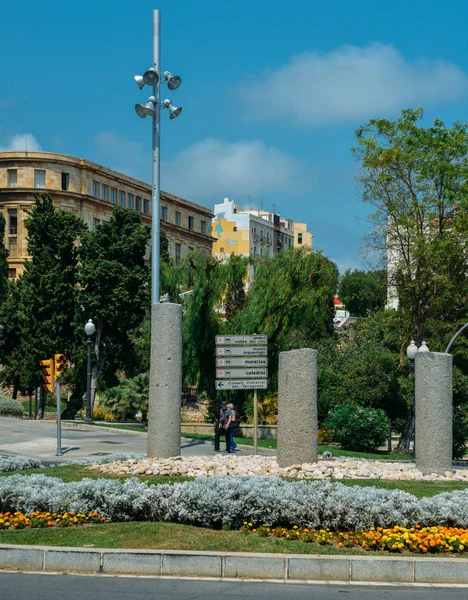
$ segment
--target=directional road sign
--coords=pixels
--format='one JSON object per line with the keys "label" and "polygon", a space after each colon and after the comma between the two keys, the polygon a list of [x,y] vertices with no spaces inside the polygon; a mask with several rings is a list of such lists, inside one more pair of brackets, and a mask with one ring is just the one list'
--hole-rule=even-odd
{"label": "directional road sign", "polygon": [[250,369],[236,368],[225,368],[223,369],[216,369],[216,377],[219,378],[268,378],[268,368],[254,368]]}
{"label": "directional road sign", "polygon": [[268,357],[264,357],[254,357],[250,358],[246,357],[232,358],[216,358],[216,367],[260,367],[268,365]]}
{"label": "directional road sign", "polygon": [[220,346],[216,346],[216,355],[219,356],[267,356],[268,351],[266,346],[225,346],[227,347]]}
{"label": "directional road sign", "polygon": [[216,380],[216,390],[244,389],[267,389],[268,385],[268,379],[254,379],[252,380]]}
{"label": "directional road sign", "polygon": [[265,345],[268,343],[268,339],[266,335],[251,335],[237,336],[216,336],[216,345],[237,345],[241,346],[250,345]]}

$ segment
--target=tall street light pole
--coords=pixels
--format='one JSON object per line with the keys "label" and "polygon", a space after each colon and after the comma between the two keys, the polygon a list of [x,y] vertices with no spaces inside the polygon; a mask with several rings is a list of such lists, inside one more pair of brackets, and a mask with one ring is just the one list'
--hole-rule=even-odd
{"label": "tall street light pole", "polygon": [[85,324],[85,332],[88,337],[87,340],[87,384],[86,405],[86,409],[85,422],[92,423],[91,391],[92,372],[91,357],[92,336],[95,331],[95,326],[91,319]]}
{"label": "tall street light pole", "polygon": [[146,84],[152,88],[152,94],[145,104],[136,104],[135,109],[138,116],[144,119],[147,115],[152,117],[152,198],[151,209],[152,215],[151,238],[151,345],[149,405],[148,416],[148,456],[170,457],[180,454],[180,407],[182,391],[182,312],[180,304],[160,303],[160,109],[167,109],[171,120],[175,118],[182,112],[182,108],[173,106],[170,99],[160,100],[160,83],[166,83],[169,90],[176,90],[181,85],[181,78],[168,71],[161,71],[160,43],[161,33],[160,10],[153,10],[153,57],[152,66],[141,75],[134,76],[137,85],[141,90]]}

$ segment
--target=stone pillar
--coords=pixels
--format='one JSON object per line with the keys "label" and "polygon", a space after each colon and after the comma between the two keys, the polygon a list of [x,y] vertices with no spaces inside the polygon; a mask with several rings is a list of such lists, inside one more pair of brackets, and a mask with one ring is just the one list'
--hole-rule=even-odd
{"label": "stone pillar", "polygon": [[279,356],[278,425],[278,448],[277,459],[280,467],[286,467],[295,464],[312,463],[317,461],[318,457],[317,385],[317,350],[305,348],[286,352],[281,352]]}
{"label": "stone pillar", "polygon": [[155,457],[166,458],[180,455],[181,425],[182,371],[182,309],[181,305],[169,303],[158,303],[152,305],[151,310],[152,325],[151,330],[151,356],[147,452],[148,457]]}
{"label": "stone pillar", "polygon": [[452,355],[444,353],[429,352],[416,354],[415,363],[415,433],[416,467],[424,473],[443,473],[452,469]]}

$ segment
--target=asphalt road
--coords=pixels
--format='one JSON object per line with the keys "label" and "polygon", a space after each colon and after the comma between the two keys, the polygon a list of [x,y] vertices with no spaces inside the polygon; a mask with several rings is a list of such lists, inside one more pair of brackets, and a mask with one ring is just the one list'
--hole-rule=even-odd
{"label": "asphalt road", "polygon": [[189,600],[215,599],[230,600],[248,599],[263,600],[297,600],[307,598],[313,599],[346,600],[467,600],[468,588],[459,588],[390,586],[322,585],[235,581],[231,582],[173,579],[59,575],[49,574],[12,573],[0,572],[0,599],[5,600],[48,600],[60,598],[67,600]]}
{"label": "asphalt road", "polygon": [[[57,443],[56,439],[57,427],[54,422],[46,421],[23,420],[5,417],[0,417],[0,454],[7,455],[13,454],[39,458],[45,463],[60,462],[85,457],[96,458],[115,453],[146,454],[147,444],[147,437],[145,433],[135,433],[101,427],[79,427],[63,423],[61,432],[63,457],[56,457]],[[181,456],[192,456],[211,455],[215,454],[212,442],[181,438]],[[235,454],[252,454],[252,450],[244,449]],[[222,441],[221,448],[225,447]]]}

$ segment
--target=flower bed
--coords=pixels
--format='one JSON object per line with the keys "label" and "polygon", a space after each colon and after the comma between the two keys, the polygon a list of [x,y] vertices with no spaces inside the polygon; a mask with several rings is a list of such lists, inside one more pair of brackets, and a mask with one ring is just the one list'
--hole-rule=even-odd
{"label": "flower bed", "polygon": [[309,543],[313,542],[322,545],[333,545],[340,548],[344,547],[349,548],[359,546],[367,550],[380,551],[387,551],[401,553],[406,551],[423,554],[454,553],[468,552],[468,529],[452,527],[422,527],[418,525],[411,528],[396,526],[392,528],[373,527],[368,530],[362,530],[342,532],[342,531],[335,532],[328,529],[312,529],[295,526],[291,528],[280,527],[272,528],[265,524],[255,527],[253,523],[245,521],[242,527],[241,532],[262,537],[272,537]]}
{"label": "flower bed", "polygon": [[103,523],[107,521],[106,517],[99,515],[96,511],[86,514],[73,512],[73,511],[61,513],[42,513],[39,511],[35,511],[29,514],[25,514],[19,510],[13,513],[8,511],[4,513],[0,513],[0,530],[34,528],[57,527],[66,527],[91,523]]}

